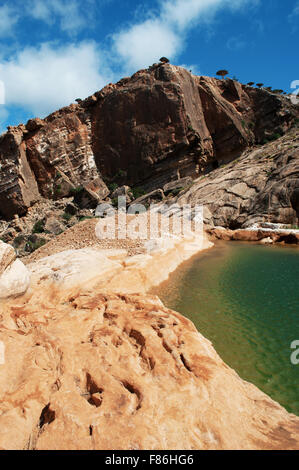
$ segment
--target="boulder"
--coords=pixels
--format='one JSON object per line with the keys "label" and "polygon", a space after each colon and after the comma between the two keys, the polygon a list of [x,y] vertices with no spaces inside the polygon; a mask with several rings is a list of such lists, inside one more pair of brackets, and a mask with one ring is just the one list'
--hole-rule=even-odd
{"label": "boulder", "polygon": [[161,189],[157,189],[157,190],[151,192],[140,197],[135,200],[133,204],[149,205],[150,204],[162,201],[165,197],[164,193]]}
{"label": "boulder", "polygon": [[65,230],[65,226],[54,216],[50,216],[52,217],[47,218],[44,226],[44,231],[55,235],[59,235],[61,233]]}
{"label": "boulder", "polygon": [[273,241],[271,237],[267,237],[260,240],[261,245],[262,244],[273,244]]}
{"label": "boulder", "polygon": [[1,276],[11,263],[16,259],[16,255],[15,251],[13,247],[7,244],[0,241],[0,276]]}
{"label": "boulder", "polygon": [[11,263],[0,277],[0,299],[4,299],[17,296],[24,294],[27,290],[30,284],[30,274],[28,270],[25,266],[20,260],[16,260]]}
{"label": "boulder", "polygon": [[177,195],[179,191],[191,186],[193,183],[193,179],[190,177],[187,177],[176,180],[177,181],[172,181],[163,186],[163,190],[165,194],[166,195],[172,192],[173,193],[177,193]]}

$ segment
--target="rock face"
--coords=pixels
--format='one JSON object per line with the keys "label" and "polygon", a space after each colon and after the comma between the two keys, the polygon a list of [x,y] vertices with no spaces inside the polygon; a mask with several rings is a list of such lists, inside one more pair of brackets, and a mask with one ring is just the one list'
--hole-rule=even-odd
{"label": "rock face", "polygon": [[41,197],[59,199],[82,186],[99,200],[108,194],[104,181],[136,186],[141,185],[149,192],[159,188],[179,177],[195,177],[202,172],[216,167],[239,156],[249,146],[274,137],[277,133],[282,134],[290,128],[298,117],[298,107],[292,106],[288,98],[243,85],[235,81],[193,76],[182,68],[166,64],[160,64],[138,72],[130,78],[126,78],[114,85],[109,85],[85,100],[55,112],[44,120],[36,119],[14,128],[9,128],[8,132],[0,137],[0,215],[7,218],[15,214],[24,214],[30,205]]}
{"label": "rock face", "polygon": [[214,171],[206,176],[194,181],[194,185],[177,199],[179,204],[191,203],[205,206],[205,222],[210,225],[227,227],[231,229],[245,228],[257,223],[270,222],[295,225],[299,225],[298,221],[299,217],[298,197],[299,191],[299,131],[297,127],[274,143],[270,143],[252,151],[247,151],[237,160]]}
{"label": "rock face", "polygon": [[0,366],[0,449],[126,449],[296,449],[299,445],[299,418],[289,414],[254,386],[244,381],[220,359],[210,343],[198,333],[191,322],[179,314],[164,307],[156,297],[137,295],[104,295],[94,290],[65,291],[42,288],[0,308],[1,328],[0,339],[5,344],[5,363]]}
{"label": "rock face", "polygon": [[30,284],[30,274],[28,270],[20,260],[16,260],[15,250],[10,246],[0,241],[0,299],[5,299],[11,297],[15,297],[24,294],[27,290]]}

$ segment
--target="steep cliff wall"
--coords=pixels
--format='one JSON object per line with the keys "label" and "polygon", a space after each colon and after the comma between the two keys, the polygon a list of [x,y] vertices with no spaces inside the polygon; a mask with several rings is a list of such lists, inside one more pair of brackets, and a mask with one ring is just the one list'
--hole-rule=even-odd
{"label": "steep cliff wall", "polygon": [[14,213],[23,214],[32,203],[41,197],[58,198],[65,196],[78,186],[85,186],[101,199],[108,194],[104,181],[140,185],[149,190],[162,186],[179,175],[196,177],[206,170],[212,169],[239,156],[243,150],[255,143],[260,143],[276,134],[282,134],[290,128],[299,115],[298,107],[292,106],[288,98],[243,85],[235,81],[194,76],[184,69],[167,64],[157,64],[115,84],[111,84],[87,99],[55,112],[44,120],[36,119],[15,128],[9,128],[8,132],[0,137],[0,216],[11,217]]}

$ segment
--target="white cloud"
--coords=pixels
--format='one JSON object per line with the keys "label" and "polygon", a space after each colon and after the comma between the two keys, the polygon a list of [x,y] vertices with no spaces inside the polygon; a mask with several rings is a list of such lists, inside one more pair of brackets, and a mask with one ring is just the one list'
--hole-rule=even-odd
{"label": "white cloud", "polygon": [[0,37],[3,37],[11,35],[13,31],[13,29],[15,25],[18,21],[19,20],[19,16],[15,10],[15,9],[10,6],[6,4],[2,5],[4,6],[0,6]]}
{"label": "white cloud", "polygon": [[57,47],[49,43],[42,44],[39,48],[26,48],[14,57],[0,64],[0,75],[5,85],[6,97],[6,104],[20,106],[39,116],[44,116],[60,107],[67,105],[77,98],[84,98],[104,86],[111,77],[110,72],[104,64],[104,58],[100,55],[96,44],[91,42],[63,47]]}
{"label": "white cloud", "polygon": [[299,7],[299,1],[297,1],[291,13],[288,17],[289,22],[292,24],[292,32],[295,33],[298,29],[298,25]]}
{"label": "white cloud", "polygon": [[163,55],[172,57],[176,54],[180,47],[180,38],[168,26],[158,19],[156,20],[148,20],[141,24],[134,25],[128,30],[120,33],[114,36],[115,46],[117,54],[126,62],[126,67],[130,70],[141,68],[157,61]]}
{"label": "white cloud", "polygon": [[90,11],[87,4],[86,7],[84,15],[80,9],[80,3],[76,0],[31,0],[27,8],[27,14],[33,17],[34,19],[44,21],[49,25],[54,24],[56,20],[59,22],[61,30],[71,34],[76,33],[86,26]]}
{"label": "white cloud", "polygon": [[121,31],[113,37],[115,50],[117,54],[124,62],[128,70],[144,67],[158,60],[162,55],[172,59],[180,53],[184,46],[186,35],[189,29],[200,22],[201,24],[211,20],[216,13],[222,8],[227,8],[231,10],[237,10],[249,5],[257,5],[260,0],[160,0],[160,11],[157,15],[151,12],[148,18]]}

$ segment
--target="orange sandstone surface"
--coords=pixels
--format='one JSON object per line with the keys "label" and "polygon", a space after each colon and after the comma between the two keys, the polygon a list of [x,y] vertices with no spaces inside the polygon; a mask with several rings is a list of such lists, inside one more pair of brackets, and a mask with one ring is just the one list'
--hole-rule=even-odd
{"label": "orange sandstone surface", "polygon": [[[146,294],[150,287],[160,282],[181,262],[199,249],[196,240],[163,242],[140,255],[128,256],[125,250],[96,250],[92,248],[65,251],[22,266],[30,278],[30,286],[23,284],[24,294],[17,297],[6,297],[0,304],[0,340],[4,346],[0,368],[0,449],[125,449],[299,449],[299,418],[292,415],[253,385],[244,381],[221,360],[210,342],[201,335],[190,321],[180,314],[166,308],[157,297]],[[203,237],[201,249],[209,248],[211,244]]]}

